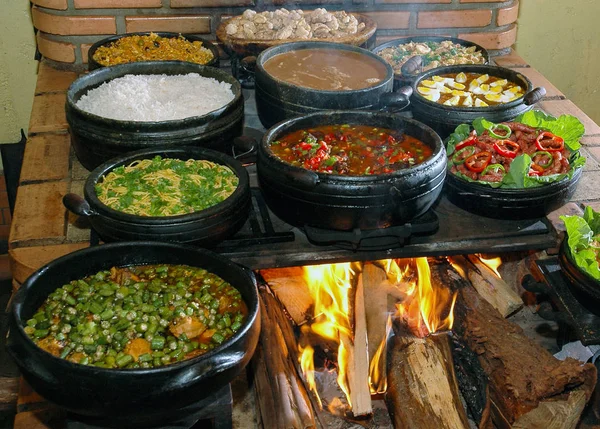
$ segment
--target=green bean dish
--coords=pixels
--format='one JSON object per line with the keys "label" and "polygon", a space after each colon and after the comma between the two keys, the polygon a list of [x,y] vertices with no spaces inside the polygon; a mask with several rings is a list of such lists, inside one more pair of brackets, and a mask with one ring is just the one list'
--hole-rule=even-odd
{"label": "green bean dish", "polygon": [[203,210],[222,202],[234,192],[239,183],[239,178],[229,167],[206,160],[190,159],[186,161],[157,156],[152,159],[138,160],[126,166],[117,167],[101,179],[94,188],[100,201],[112,209],[139,216],[169,216],[185,214]]}
{"label": "green bean dish", "polygon": [[248,309],[238,290],[216,275],[203,269],[182,265],[148,265],[109,269],[65,285],[53,291],[23,329],[39,347],[55,356],[80,364],[106,368],[151,368],[173,363],[200,355],[220,345],[240,329],[247,318]]}

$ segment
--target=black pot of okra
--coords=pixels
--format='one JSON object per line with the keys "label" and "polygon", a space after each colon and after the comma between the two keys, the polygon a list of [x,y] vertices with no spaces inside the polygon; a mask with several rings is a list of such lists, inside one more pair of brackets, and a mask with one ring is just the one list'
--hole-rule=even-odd
{"label": "black pot of okra", "polygon": [[84,421],[110,427],[154,427],[182,419],[187,406],[209,395],[228,383],[246,366],[256,347],[260,329],[259,305],[256,284],[251,272],[223,257],[204,249],[178,244],[147,242],[124,242],[88,248],[66,255],[40,268],[25,281],[12,300],[7,348],[27,382],[46,399],[75,414]]}

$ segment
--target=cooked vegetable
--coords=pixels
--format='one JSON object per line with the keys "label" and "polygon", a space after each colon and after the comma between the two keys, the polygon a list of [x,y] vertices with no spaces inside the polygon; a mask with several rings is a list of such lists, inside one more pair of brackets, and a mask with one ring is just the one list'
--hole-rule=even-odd
{"label": "cooked vegetable", "polygon": [[594,211],[591,207],[586,206],[583,217],[577,216],[562,216],[560,217],[565,223],[567,234],[567,243],[574,261],[579,268],[593,278],[600,281],[600,213]]}
{"label": "cooked vegetable", "polygon": [[108,368],[147,368],[161,366],[197,356],[214,348],[233,335],[241,327],[247,316],[247,308],[239,291],[219,277],[203,269],[184,265],[149,265],[110,269],[69,283],[54,291],[26,324],[24,330],[41,349],[71,362]]}
{"label": "cooked vegetable", "polygon": [[[464,73],[460,72],[433,76],[429,79],[420,80],[417,91],[428,100],[448,106],[481,107],[503,104],[516,100],[524,95],[524,88],[516,83],[500,77],[477,73]],[[502,137],[496,133],[497,138]]]}
{"label": "cooked vegetable", "polygon": [[485,59],[480,51],[474,46],[467,47],[451,41],[447,40],[440,42],[412,42],[383,49],[377,53],[389,63],[397,74],[402,74],[401,69],[404,64],[409,59],[414,56],[421,56],[424,71],[443,66],[459,64],[485,64]]}
{"label": "cooked vegetable", "polygon": [[476,153],[467,158],[464,162],[465,167],[469,170],[477,173],[482,172],[485,168],[490,162],[492,156],[490,152],[484,151]]}
{"label": "cooked vegetable", "polygon": [[[462,179],[493,187],[514,188],[534,187],[560,180],[566,177],[571,178],[574,172],[585,164],[585,159],[579,153],[580,144],[579,140],[585,131],[579,119],[566,115],[555,118],[538,111],[530,111],[520,116],[513,122],[495,124],[482,118],[475,119],[472,130],[468,124],[459,125],[450,137],[447,144],[448,170]],[[502,168],[476,170],[466,162],[467,157],[480,160],[488,158],[476,155],[483,152],[491,155],[488,165],[500,165]]]}
{"label": "cooked vegetable", "polygon": [[100,64],[104,66],[109,66],[140,61],[173,60],[183,61],[201,64],[205,64],[211,61],[214,57],[212,51],[202,46],[202,42],[198,41],[189,41],[181,35],[175,38],[162,37],[152,32],[150,35],[134,35],[123,37],[113,42],[106,46],[101,46],[94,52],[93,59]]}
{"label": "cooked vegetable", "polygon": [[415,138],[394,130],[361,125],[349,125],[326,125],[303,130],[294,131],[271,143],[271,150],[278,158],[293,165],[320,172],[347,175],[372,175],[392,172],[402,169],[409,168],[426,160],[432,155],[432,148]]}
{"label": "cooked vegetable", "polygon": [[157,157],[136,161],[127,166],[117,167],[101,179],[96,185],[95,190],[100,201],[113,209],[131,214],[143,216],[173,216],[200,211],[222,202],[234,192],[239,183],[239,178],[229,167],[206,160],[184,160]]}

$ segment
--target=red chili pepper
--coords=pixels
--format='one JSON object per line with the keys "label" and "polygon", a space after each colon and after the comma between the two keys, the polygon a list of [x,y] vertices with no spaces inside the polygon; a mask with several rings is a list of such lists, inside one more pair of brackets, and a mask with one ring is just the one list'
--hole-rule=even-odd
{"label": "red chili pepper", "polygon": [[300,148],[307,151],[312,149],[312,145],[308,143],[304,142],[301,142],[300,144]]}
{"label": "red chili pepper", "polygon": [[324,138],[325,142],[329,143],[335,139],[335,136],[332,134],[328,134],[324,136]]}
{"label": "red chili pepper", "polygon": [[388,135],[387,138],[387,142],[391,144],[397,143],[396,142],[396,140],[392,135]]}
{"label": "red chili pepper", "polygon": [[551,152],[558,151],[562,151],[564,148],[564,139],[549,132],[541,132],[536,139],[536,144],[537,148],[541,151],[547,151]]}
{"label": "red chili pepper", "polygon": [[533,163],[530,165],[529,176],[540,176],[543,174],[544,170],[544,168],[537,164]]}
{"label": "red chili pepper", "polygon": [[467,146],[475,145],[476,141],[477,143],[477,138],[476,136],[472,136],[459,143],[455,146],[455,151],[457,151]]}
{"label": "red chili pepper", "polygon": [[464,164],[468,170],[478,173],[482,172],[485,168],[491,161],[491,153],[487,151],[482,151],[470,156],[465,160]]}
{"label": "red chili pepper", "polygon": [[493,143],[493,147],[496,152],[505,157],[511,158],[515,158],[520,149],[519,144],[510,140],[499,140]]}

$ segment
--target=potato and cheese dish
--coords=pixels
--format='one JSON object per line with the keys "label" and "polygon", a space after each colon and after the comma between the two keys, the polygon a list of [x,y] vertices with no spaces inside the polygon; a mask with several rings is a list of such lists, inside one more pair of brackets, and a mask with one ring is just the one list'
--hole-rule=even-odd
{"label": "potato and cheese dish", "polygon": [[460,72],[433,76],[429,79],[422,80],[416,89],[422,96],[431,101],[448,106],[463,107],[485,107],[508,103],[523,96],[525,91],[523,87],[506,79],[485,74]]}

